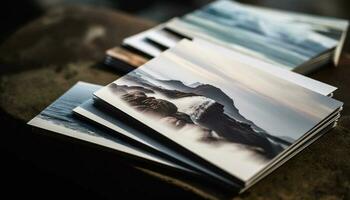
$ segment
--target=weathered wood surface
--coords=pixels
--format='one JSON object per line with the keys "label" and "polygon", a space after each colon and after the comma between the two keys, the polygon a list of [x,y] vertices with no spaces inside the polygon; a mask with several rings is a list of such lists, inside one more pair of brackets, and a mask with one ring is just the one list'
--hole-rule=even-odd
{"label": "weathered wood surface", "polygon": [[[154,23],[109,10],[84,7],[61,7],[53,10],[36,20],[20,29],[0,46],[0,115],[3,127],[1,145],[11,155],[39,166],[40,169],[47,170],[73,181],[83,188],[87,188],[102,197],[112,198],[121,194],[140,195],[147,197],[158,197],[162,195],[191,198],[198,197],[221,197],[220,190],[216,192],[215,188],[198,190],[191,185],[187,185],[174,179],[146,170],[140,171],[127,165],[110,154],[106,156],[98,151],[73,143],[65,143],[60,140],[45,138],[31,132],[26,123],[78,81],[84,81],[104,85],[116,79],[120,75],[96,64],[103,60],[106,49],[119,45],[124,37],[131,35],[151,27]],[[305,150],[247,191],[234,199],[350,199],[350,54],[344,53],[339,67],[325,67],[310,76],[314,78],[339,87],[334,96],[345,103],[344,109],[338,126]],[[107,174],[100,171],[113,172],[113,175]]]}

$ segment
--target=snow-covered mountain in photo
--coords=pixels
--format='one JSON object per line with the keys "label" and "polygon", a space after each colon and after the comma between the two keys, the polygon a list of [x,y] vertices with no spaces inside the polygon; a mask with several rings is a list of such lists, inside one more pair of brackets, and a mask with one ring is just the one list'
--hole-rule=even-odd
{"label": "snow-covered mountain in photo", "polygon": [[249,120],[242,116],[236,107],[233,100],[218,88],[208,84],[197,83],[186,85],[180,81],[176,80],[159,80],[141,70],[137,70],[130,73],[124,77],[123,82],[125,85],[118,85],[115,83],[108,85],[111,91],[134,108],[139,111],[159,117],[161,121],[168,124],[173,127],[178,129],[191,127],[201,131],[203,134],[202,140],[204,141],[217,143],[225,141],[241,144],[259,153],[267,158],[272,158],[290,144],[288,141],[272,136]]}

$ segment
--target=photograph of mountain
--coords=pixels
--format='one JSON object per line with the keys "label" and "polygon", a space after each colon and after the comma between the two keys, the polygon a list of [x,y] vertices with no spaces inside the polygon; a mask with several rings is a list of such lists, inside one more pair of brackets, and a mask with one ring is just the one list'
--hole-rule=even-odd
{"label": "photograph of mountain", "polygon": [[166,51],[137,69],[118,79],[107,86],[94,93],[97,98],[111,105],[161,134],[243,180],[249,179],[272,160],[278,156],[288,147],[292,145],[335,110],[341,106],[339,102],[289,82],[228,57],[223,57],[209,49],[204,49],[188,40],[183,40],[174,47]]}
{"label": "photograph of mountain", "polygon": [[[211,143],[230,142],[243,144],[259,153],[266,158],[272,158],[278,154],[283,148],[283,146],[290,145],[290,141],[271,136],[252,122],[244,118],[234,104],[233,100],[218,88],[208,84],[202,84],[198,83],[193,87],[184,85],[181,81],[173,80],[163,80],[152,79],[161,83],[161,86],[154,85],[141,77],[152,77],[141,72],[144,74],[131,73],[127,76],[127,80],[134,83],[132,86],[120,85],[113,83],[108,86],[113,93],[137,110],[143,113],[152,115],[160,119],[163,123],[168,124],[177,129],[181,129],[185,127],[191,127],[201,131],[201,141]],[[164,84],[171,89],[163,89]]]}
{"label": "photograph of mountain", "polygon": [[186,15],[179,19],[175,19],[166,25],[168,28],[192,38],[197,37],[210,40],[266,61],[283,66],[288,69],[292,69],[303,64],[309,60],[335,48],[339,41],[342,35],[342,30],[333,27],[307,21],[302,21],[300,17],[290,16],[284,15],[281,17],[276,13],[264,11],[257,11],[242,4],[226,0],[216,1],[203,8]]}

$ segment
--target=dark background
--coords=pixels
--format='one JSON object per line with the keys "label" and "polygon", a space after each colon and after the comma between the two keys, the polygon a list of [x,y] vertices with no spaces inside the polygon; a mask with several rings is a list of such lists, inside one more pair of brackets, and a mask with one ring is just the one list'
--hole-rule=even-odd
{"label": "dark background", "polygon": [[[121,10],[129,13],[135,15],[159,22],[165,21],[173,17],[182,15],[208,3],[212,0],[128,0],[4,0],[0,2],[0,18],[1,24],[0,37],[0,41],[3,40],[20,26],[41,15],[48,9],[57,6],[65,4],[82,4]],[[240,2],[255,4],[269,7],[320,15],[350,19],[350,13],[348,9],[350,4],[350,1],[346,0],[273,0],[240,0]]]}

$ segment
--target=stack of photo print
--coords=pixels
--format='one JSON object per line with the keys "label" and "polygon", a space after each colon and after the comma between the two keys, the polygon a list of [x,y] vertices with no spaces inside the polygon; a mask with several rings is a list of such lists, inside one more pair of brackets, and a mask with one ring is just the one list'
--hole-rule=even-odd
{"label": "stack of photo print", "polygon": [[339,118],[343,103],[332,98],[332,93],[338,88],[301,75],[308,73],[329,62],[337,64],[347,30],[348,22],[343,20],[280,11],[256,7],[225,0],[220,0],[179,18],[175,18],[154,28],[124,39],[122,46],[107,50],[105,64],[126,74],[106,86],[79,82],[28,123],[30,125],[115,150],[120,156],[133,157],[148,163],[152,163],[165,169],[177,171],[200,184],[212,184],[236,193],[243,192],[294,156],[335,126]]}

